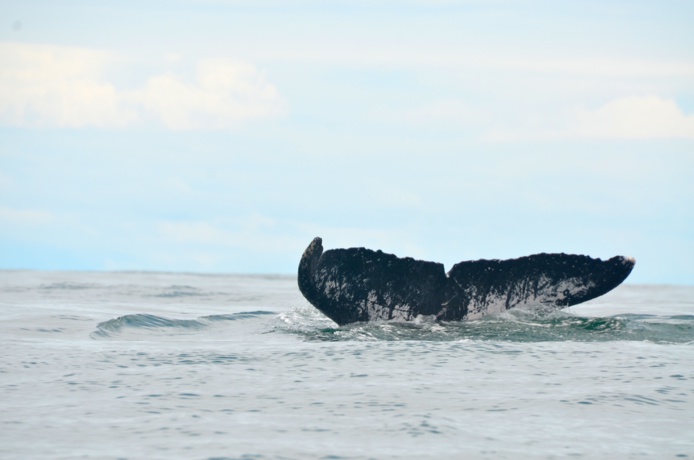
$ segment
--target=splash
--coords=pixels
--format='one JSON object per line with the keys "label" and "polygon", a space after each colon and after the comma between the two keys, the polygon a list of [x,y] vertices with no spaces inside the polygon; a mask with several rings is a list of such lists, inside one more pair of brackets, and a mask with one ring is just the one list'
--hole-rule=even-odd
{"label": "splash", "polygon": [[300,307],[280,315],[274,330],[278,332],[297,335],[308,341],[470,341],[541,342],[568,342],[642,341],[656,343],[694,343],[694,316],[683,315],[667,316],[626,314],[606,317],[582,317],[563,310],[529,309],[515,309],[496,316],[486,317],[477,321],[449,322],[420,321],[416,322],[380,322],[360,323],[339,327],[312,308]]}

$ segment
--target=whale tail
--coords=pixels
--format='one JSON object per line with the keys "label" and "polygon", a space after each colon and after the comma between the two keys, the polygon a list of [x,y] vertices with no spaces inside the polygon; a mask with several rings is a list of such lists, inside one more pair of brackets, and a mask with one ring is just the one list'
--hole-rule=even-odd
{"label": "whale tail", "polygon": [[467,261],[456,264],[446,275],[442,264],[405,258],[363,248],[335,249],[323,252],[322,238],[316,237],[305,250],[299,264],[298,275],[299,289],[307,300],[327,316],[340,325],[363,321],[386,320],[411,321],[421,315],[447,321],[474,319],[522,305],[546,305],[560,308],[577,304],[597,297],[615,288],[629,275],[635,264],[634,259],[618,256],[605,261],[586,256],[562,254],[537,254],[516,259]]}

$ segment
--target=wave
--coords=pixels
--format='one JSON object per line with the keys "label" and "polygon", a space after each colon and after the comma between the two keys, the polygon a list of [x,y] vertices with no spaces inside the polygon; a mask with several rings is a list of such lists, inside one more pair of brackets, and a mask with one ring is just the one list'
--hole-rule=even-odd
{"label": "wave", "polygon": [[384,322],[360,323],[339,327],[312,308],[300,307],[280,315],[275,331],[297,335],[308,341],[399,341],[408,340],[431,341],[468,341],[542,342],[559,341],[595,342],[618,341],[643,341],[657,343],[694,343],[694,316],[688,315],[665,316],[626,314],[607,317],[584,317],[560,310],[510,310],[500,315],[473,321],[455,322],[435,322],[431,321],[409,322]]}
{"label": "wave", "polygon": [[252,311],[248,312],[240,312],[231,314],[203,316],[196,319],[174,319],[148,314],[129,314],[99,323],[96,330],[91,334],[92,338],[112,338],[121,336],[128,332],[145,332],[151,334],[177,335],[194,333],[211,327],[220,322],[244,320],[266,315],[271,315],[276,313],[267,311]]}

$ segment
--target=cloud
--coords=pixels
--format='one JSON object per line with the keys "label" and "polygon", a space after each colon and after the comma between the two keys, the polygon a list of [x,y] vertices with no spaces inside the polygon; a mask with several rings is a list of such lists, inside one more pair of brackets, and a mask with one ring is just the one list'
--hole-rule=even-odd
{"label": "cloud", "polygon": [[0,222],[3,222],[8,225],[27,225],[38,226],[50,223],[54,220],[53,214],[47,211],[42,210],[24,209],[17,209],[6,207],[0,207]]}
{"label": "cloud", "polygon": [[[129,90],[119,89],[114,82],[109,80],[109,71],[119,63],[119,59],[109,52],[92,49],[0,42],[0,59],[3,63],[0,73],[0,123],[15,126],[37,126],[118,128],[155,121],[170,129],[226,129],[242,121],[274,116],[283,113],[284,104],[278,92],[251,63],[222,58],[200,60],[194,65],[195,79],[190,82],[171,72],[163,72],[148,76],[143,87]],[[181,57],[165,56],[167,63],[177,63]],[[134,74],[136,68],[125,69]]]}
{"label": "cloud", "polygon": [[148,113],[161,120],[168,129],[224,129],[246,119],[254,119],[277,115],[283,111],[283,105],[275,87],[267,83],[254,66],[244,62],[225,59],[203,59],[197,64],[197,78],[194,84],[186,84],[172,74],[159,75],[149,79],[145,88],[128,94],[130,101],[144,107]]}
{"label": "cloud", "polygon": [[593,138],[644,139],[683,138],[694,139],[694,115],[685,115],[674,100],[651,96],[633,96],[614,100],[594,111],[582,111],[577,114],[577,124],[566,132],[570,137]]}
{"label": "cloud", "polygon": [[527,56],[523,57],[490,56],[470,55],[463,62],[463,66],[481,69],[491,69],[509,71],[551,74],[563,74],[575,76],[589,76],[623,78],[628,77],[694,77],[694,63],[687,61],[646,60],[611,58],[554,58]]}
{"label": "cloud", "polygon": [[694,139],[694,115],[686,115],[673,99],[665,98],[654,95],[632,96],[615,99],[594,110],[579,109],[562,116],[546,117],[526,116],[526,120],[519,121],[519,127],[513,129],[493,128],[485,132],[482,139],[493,142],[509,142],[555,140],[600,139],[644,140],[653,139]]}
{"label": "cloud", "polygon": [[136,119],[136,112],[124,106],[120,96],[114,87],[100,78],[106,63],[113,58],[106,52],[78,48],[8,43],[0,43],[0,60],[4,63],[0,70],[0,123],[18,126],[44,126],[77,127],[85,126],[110,127],[121,127]]}
{"label": "cloud", "polygon": [[521,42],[512,48],[491,42],[483,47],[469,47],[464,43],[449,40],[441,41],[434,35],[426,41],[404,36],[397,42],[384,41],[379,37],[365,34],[346,40],[331,40],[317,41],[298,36],[291,41],[254,44],[254,54],[264,59],[313,62],[328,65],[348,66],[358,68],[418,69],[427,70],[435,69],[458,72],[467,75],[471,72],[491,72],[498,74],[512,72],[516,75],[525,74],[534,76],[545,75],[556,77],[597,77],[607,79],[642,78],[694,78],[694,61],[684,58],[657,59],[624,57],[606,50],[595,57],[583,57],[578,53],[573,57],[566,57],[566,51],[560,53],[522,47]]}

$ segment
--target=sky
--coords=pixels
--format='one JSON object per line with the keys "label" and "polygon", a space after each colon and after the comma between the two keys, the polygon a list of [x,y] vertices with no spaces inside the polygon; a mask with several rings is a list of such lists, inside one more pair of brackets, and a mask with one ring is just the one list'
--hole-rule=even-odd
{"label": "sky", "polygon": [[461,260],[517,257],[540,252],[569,252],[603,258],[626,254],[638,260],[629,283],[694,284],[694,5],[692,1],[434,0],[327,0],[1,1],[0,12],[0,269],[85,270],[145,270],[220,273],[295,273],[302,253],[314,236],[322,236],[324,248],[363,247],[444,263],[446,270]]}

